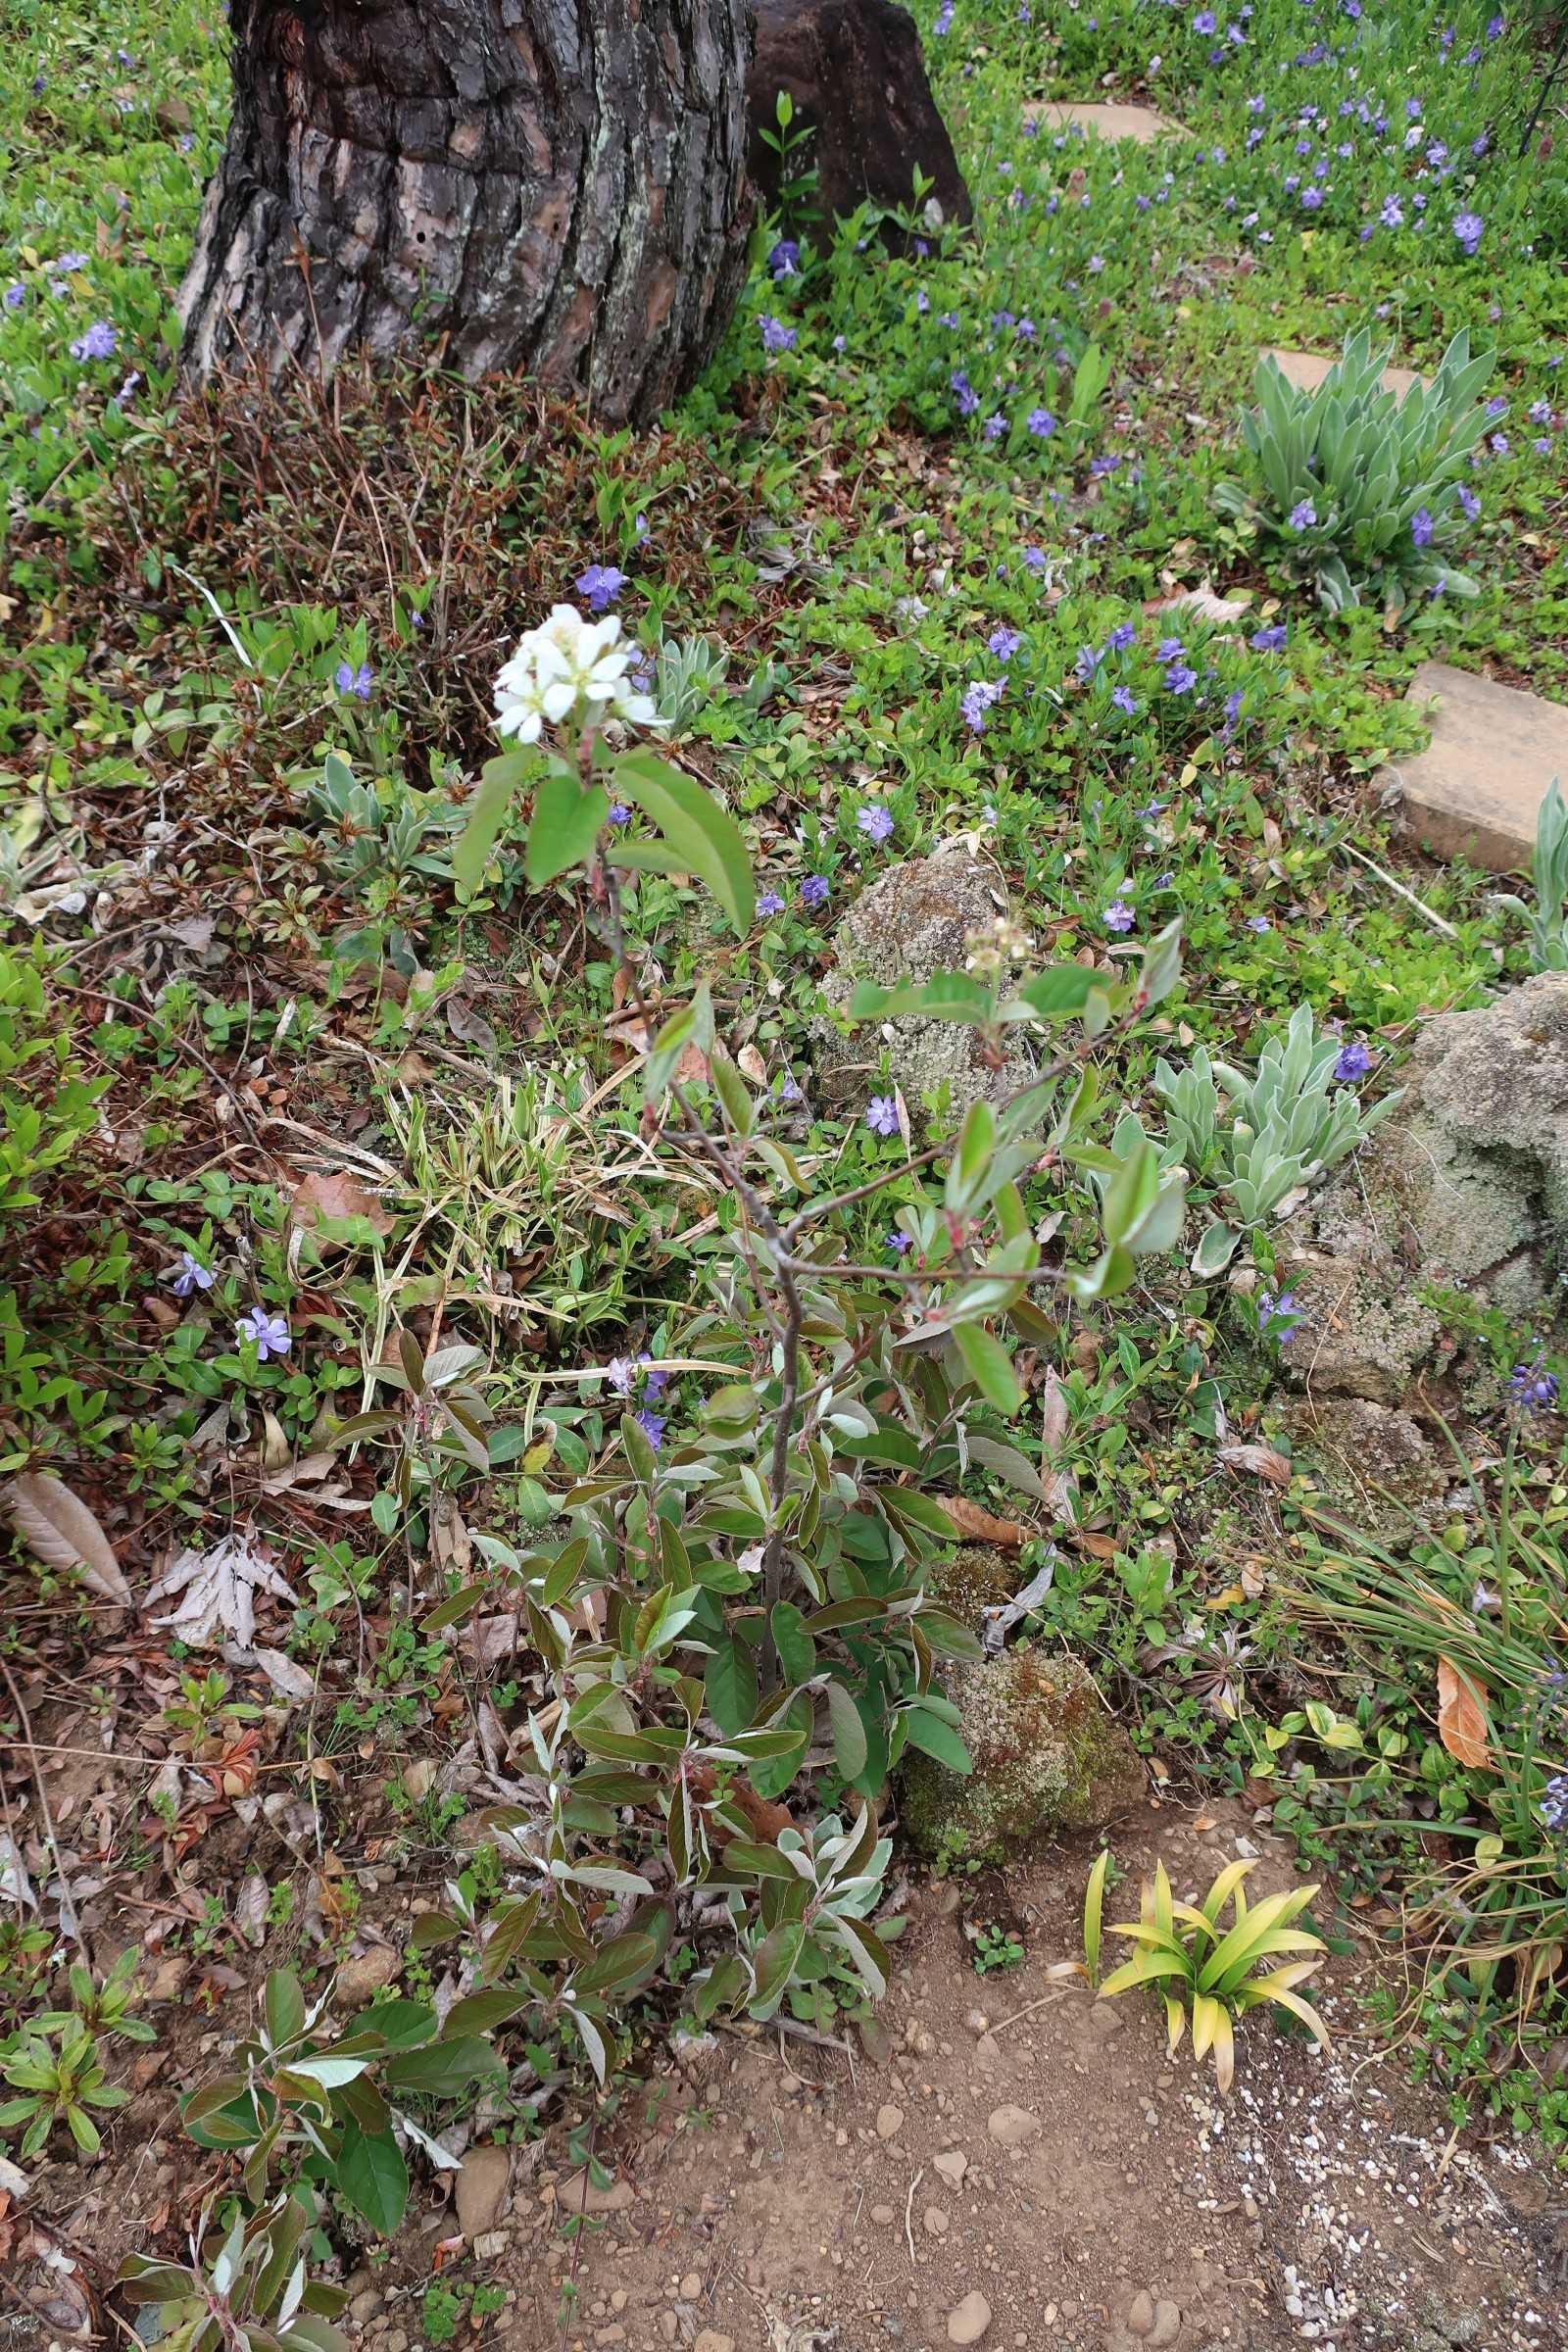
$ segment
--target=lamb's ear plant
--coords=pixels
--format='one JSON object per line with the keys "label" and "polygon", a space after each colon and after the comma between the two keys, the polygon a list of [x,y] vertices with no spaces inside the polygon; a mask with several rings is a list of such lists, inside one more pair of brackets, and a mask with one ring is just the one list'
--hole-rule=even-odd
{"label": "lamb's ear plant", "polygon": [[1500,895],[1497,903],[1523,915],[1529,924],[1532,966],[1537,973],[1568,971],[1568,805],[1563,799],[1560,779],[1553,777],[1538,812],[1533,877],[1533,904],[1514,893]]}
{"label": "lamb's ear plant", "polygon": [[[1287,1953],[1321,1955],[1326,1948],[1321,1937],[1295,1925],[1319,1888],[1313,1886],[1269,1896],[1250,1908],[1243,1884],[1253,1863],[1242,1859],[1222,1869],[1198,1908],[1174,1899],[1164,1865],[1156,1864],[1153,1883],[1142,1886],[1139,1921],[1111,1925],[1108,1932],[1132,1940],[1138,1947],[1132,1958],[1103,1981],[1099,1997],[1111,1998],[1144,1985],[1158,1987],[1165,2004],[1170,2052],[1176,2053],[1191,2015],[1194,2054],[1200,2060],[1212,2049],[1218,2089],[1228,2093],[1235,2075],[1235,2019],[1250,2008],[1273,2004],[1288,2010],[1307,2026],[1321,2046],[1328,2046],[1329,2034],[1318,2012],[1294,1989],[1322,1964],[1320,1956],[1298,1959],[1255,1976],[1259,1964]],[[1227,1901],[1233,1907],[1229,1926],[1223,1921]]]}
{"label": "lamb's ear plant", "polygon": [[1284,1037],[1268,1039],[1251,1073],[1213,1059],[1200,1045],[1183,1068],[1161,1058],[1156,1065],[1153,1090],[1167,1110],[1167,1131],[1160,1161],[1184,1167],[1200,1193],[1213,1196],[1224,1213],[1201,1232],[1193,1263],[1197,1271],[1212,1277],[1228,1263],[1245,1233],[1263,1225],[1370,1138],[1401,1098],[1390,1093],[1368,1107],[1345,1075],[1346,1050],[1339,1036],[1318,1031],[1310,1006],[1302,1004],[1293,1014]]}
{"label": "lamb's ear plant", "polygon": [[1240,427],[1250,462],[1245,479],[1221,481],[1214,494],[1221,511],[1248,524],[1272,560],[1312,584],[1325,608],[1336,612],[1365,603],[1395,612],[1440,584],[1446,595],[1473,596],[1477,584],[1450,564],[1451,553],[1468,534],[1474,503],[1464,484],[1469,456],[1487,421],[1478,398],[1494,368],[1493,355],[1471,359],[1466,331],[1456,334],[1430,384],[1416,382],[1401,398],[1382,383],[1393,346],[1375,351],[1365,329],[1347,338],[1341,357],[1318,388],[1294,388],[1270,354],[1259,360],[1254,379],[1255,407],[1243,411]]}

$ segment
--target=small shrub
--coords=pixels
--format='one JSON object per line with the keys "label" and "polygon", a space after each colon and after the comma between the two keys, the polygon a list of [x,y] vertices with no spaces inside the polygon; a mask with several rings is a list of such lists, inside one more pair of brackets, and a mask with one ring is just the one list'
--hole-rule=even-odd
{"label": "small shrub", "polygon": [[1460,481],[1486,419],[1477,398],[1493,368],[1492,355],[1471,360],[1466,333],[1456,334],[1430,385],[1415,384],[1401,400],[1380,382],[1393,347],[1373,353],[1366,330],[1347,339],[1342,358],[1314,391],[1294,389],[1269,354],[1259,362],[1254,380],[1257,406],[1242,413],[1242,435],[1251,463],[1247,480],[1219,483],[1215,494],[1222,511],[1250,524],[1272,557],[1314,587],[1325,608],[1336,612],[1365,602],[1397,611],[1440,582],[1447,594],[1475,595],[1475,583],[1450,567],[1448,558],[1469,527]]}
{"label": "small shrub", "polygon": [[1532,964],[1536,973],[1568,971],[1568,805],[1563,800],[1559,779],[1554,778],[1543,801],[1538,815],[1536,848],[1533,871],[1534,905],[1515,894],[1504,894],[1500,903],[1525,916],[1529,923]]}

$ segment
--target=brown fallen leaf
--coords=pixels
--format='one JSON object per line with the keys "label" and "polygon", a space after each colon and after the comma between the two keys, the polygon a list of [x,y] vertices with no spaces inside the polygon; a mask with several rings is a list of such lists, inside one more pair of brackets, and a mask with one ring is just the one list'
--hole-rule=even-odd
{"label": "brown fallen leaf", "polygon": [[1282,1488],[1289,1485],[1293,1472],[1290,1460],[1268,1444],[1235,1442],[1218,1446],[1217,1459],[1232,1469],[1249,1472]]}
{"label": "brown fallen leaf", "polygon": [[109,1538],[89,1506],[53,1475],[41,1472],[21,1474],[10,1479],[3,1491],[4,1501],[21,1538],[46,1566],[62,1570],[79,1566],[84,1584],[100,1598],[127,1609],[135,1605]]}
{"label": "brown fallen leaf", "polygon": [[1442,1743],[1452,1758],[1471,1769],[1494,1770],[1487,1706],[1490,1695],[1485,1685],[1463,1675],[1446,1656],[1439,1655],[1437,1677],[1439,1706],[1438,1725]]}
{"label": "brown fallen leaf", "polygon": [[289,1213],[291,1223],[303,1229],[315,1229],[324,1220],[363,1216],[380,1236],[390,1232],[394,1221],[380,1201],[353,1175],[346,1171],[310,1171],[301,1179],[292,1197]]}
{"label": "brown fallen leaf", "polygon": [[1019,1523],[999,1518],[961,1495],[945,1495],[934,1496],[960,1534],[975,1540],[1017,1549],[1036,1532]]}

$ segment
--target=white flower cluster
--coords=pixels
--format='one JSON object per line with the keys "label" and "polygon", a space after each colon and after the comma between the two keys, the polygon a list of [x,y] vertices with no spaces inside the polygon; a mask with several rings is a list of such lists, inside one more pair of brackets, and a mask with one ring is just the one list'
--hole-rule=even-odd
{"label": "white flower cluster", "polygon": [[593,622],[569,606],[557,604],[544,623],[525,633],[498,676],[495,693],[499,732],[526,743],[538,742],[543,728],[573,718],[581,725],[595,724],[610,716],[644,726],[660,723],[653,698],[633,689],[627,677],[635,650],[620,646],[621,621],[613,614]]}

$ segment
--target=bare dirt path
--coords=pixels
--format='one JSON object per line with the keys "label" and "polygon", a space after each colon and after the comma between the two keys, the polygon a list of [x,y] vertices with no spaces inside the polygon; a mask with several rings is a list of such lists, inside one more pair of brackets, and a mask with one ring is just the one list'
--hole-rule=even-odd
{"label": "bare dirt path", "polygon": [[[514,2187],[502,2272],[517,2294],[502,2329],[510,2343],[704,2352],[939,2351],[949,2343],[1082,2352],[1283,2352],[1309,2343],[1323,2352],[1559,2352],[1568,2344],[1568,2188],[1513,2142],[1452,2132],[1438,2095],[1417,2089],[1364,2030],[1365,1963],[1337,1958],[1314,1986],[1337,2036],[1330,2054],[1249,2019],[1228,2102],[1185,2050],[1170,2061],[1156,2004],[1135,1995],[1110,2005],[1047,1978],[1051,1961],[1076,1955],[1087,1848],[1007,1875],[1006,1888],[1026,1935],[1027,1960],[1006,1974],[977,1978],[951,1887],[929,1886],[915,1897],[894,1986],[870,2035],[875,2056],[850,2058],[778,2034],[727,2035],[679,2071],[625,2161],[574,2259],[559,2211],[570,2181],[543,2165]],[[1136,1908],[1136,1876],[1163,1856],[1179,1893],[1200,1893],[1243,1838],[1260,1854],[1257,1887],[1291,1882],[1284,1854],[1238,1809],[1198,1816],[1167,1805],[1125,1825],[1113,1842],[1132,1882],[1106,1904],[1109,1919]]]}

